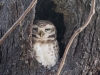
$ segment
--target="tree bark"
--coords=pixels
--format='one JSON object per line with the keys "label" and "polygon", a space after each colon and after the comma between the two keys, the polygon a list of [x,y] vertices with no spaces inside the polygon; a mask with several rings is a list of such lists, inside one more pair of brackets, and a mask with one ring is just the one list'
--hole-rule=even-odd
{"label": "tree bark", "polygon": [[[88,16],[90,11],[91,5],[91,0],[38,0],[36,7],[33,8],[28,14],[25,18],[20,24],[11,34],[4,42],[0,47],[0,75],[51,75],[55,75],[59,66],[60,61],[62,57],[64,50],[67,44],[69,39],[76,29],[83,25],[87,19]],[[63,68],[60,75],[99,75],[100,73],[100,46],[99,48],[100,42],[100,1],[98,0],[96,0],[97,4],[96,5],[96,12],[89,26],[76,37],[74,41],[69,50],[64,67]],[[28,50],[31,50],[31,43],[29,35],[31,26],[34,19],[35,17],[35,20],[48,20],[54,23],[57,29],[57,39],[59,43],[60,51],[60,58],[58,64],[56,65],[49,71],[42,67],[38,65],[35,59],[30,59],[31,61],[28,60]],[[4,34],[13,24],[21,15],[25,10],[31,2],[33,0],[1,0],[0,3],[0,39]],[[21,57],[23,57],[23,60],[20,60]]]}
{"label": "tree bark", "polygon": [[[28,50],[30,45],[29,42],[30,44],[28,37],[29,39],[29,28],[31,25],[34,19],[35,15],[35,6],[27,15],[25,18],[20,24],[11,34],[4,42],[0,47],[1,58],[0,61],[1,59],[0,68],[0,75],[35,75],[36,71],[35,73],[34,63],[33,62],[33,66],[30,67],[29,64],[25,63],[25,60],[20,60],[21,56],[21,54],[25,52],[26,49]],[[0,36],[1,38],[4,34],[13,24],[23,13],[29,5],[30,4],[32,0],[26,0],[28,1],[20,0],[1,0],[1,1],[0,5],[1,3],[0,16]],[[27,48],[23,48],[22,45],[26,46]],[[27,46],[26,45],[27,43]]]}
{"label": "tree bark", "polygon": [[[99,63],[100,57],[100,51],[99,46],[100,40],[99,40],[100,38],[99,21],[100,23],[99,18],[100,20],[99,12],[100,14],[99,9],[100,4],[99,6],[100,1],[96,0],[97,2],[96,8],[96,12],[91,22],[90,21],[90,25],[86,28],[85,29],[84,31],[80,33],[74,41],[70,49],[69,48],[69,52],[67,56],[65,64],[62,70],[61,75],[67,75],[65,74],[70,75],[99,75],[100,73],[100,61]],[[84,24],[88,17],[90,10],[91,6],[90,4],[91,0],[66,0],[68,1],[64,0],[53,0],[56,5],[57,3],[56,12],[62,13],[64,16],[64,22],[66,26],[66,29],[64,37],[65,39],[63,40],[65,44],[66,44],[69,38],[73,33],[76,29],[77,28],[78,28]]]}

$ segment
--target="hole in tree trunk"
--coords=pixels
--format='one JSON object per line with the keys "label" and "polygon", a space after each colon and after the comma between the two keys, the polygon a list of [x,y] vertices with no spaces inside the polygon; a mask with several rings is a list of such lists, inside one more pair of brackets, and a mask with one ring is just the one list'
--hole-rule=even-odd
{"label": "hole in tree trunk", "polygon": [[65,48],[64,44],[62,43],[63,37],[64,39],[65,27],[63,19],[63,14],[55,12],[56,5],[52,2],[54,1],[48,0],[38,0],[36,8],[35,20],[47,20],[52,22],[55,26],[57,30],[57,39],[59,43],[60,51],[60,58],[61,58],[64,52],[64,48],[65,50],[64,46]]}

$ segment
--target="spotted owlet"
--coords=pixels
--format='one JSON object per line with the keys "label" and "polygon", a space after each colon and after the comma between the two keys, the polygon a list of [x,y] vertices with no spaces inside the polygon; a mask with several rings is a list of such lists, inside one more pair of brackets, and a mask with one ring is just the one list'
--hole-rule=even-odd
{"label": "spotted owlet", "polygon": [[42,64],[43,66],[48,68],[49,69],[55,65],[58,60],[59,53],[57,52],[59,52],[59,48],[58,43],[56,39],[57,33],[56,32],[56,28],[55,27],[51,22],[43,20],[38,20],[40,21],[35,21],[33,25],[32,32],[33,46],[32,50],[33,49],[34,56],[38,62]]}

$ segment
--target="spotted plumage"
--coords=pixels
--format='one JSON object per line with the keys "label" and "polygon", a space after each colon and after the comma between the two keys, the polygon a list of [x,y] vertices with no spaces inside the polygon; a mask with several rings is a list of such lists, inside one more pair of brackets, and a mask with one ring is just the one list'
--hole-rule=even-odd
{"label": "spotted plumage", "polygon": [[48,68],[49,69],[55,65],[58,60],[59,54],[58,55],[59,50],[58,41],[57,43],[56,37],[57,35],[55,26],[49,21],[41,20],[37,21],[35,21],[33,25],[32,32],[33,46],[33,54],[37,61],[43,65],[43,66]]}

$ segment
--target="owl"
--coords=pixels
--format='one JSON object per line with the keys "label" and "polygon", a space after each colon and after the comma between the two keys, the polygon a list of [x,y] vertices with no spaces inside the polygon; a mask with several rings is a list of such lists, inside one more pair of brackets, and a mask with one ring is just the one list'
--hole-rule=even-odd
{"label": "owl", "polygon": [[51,69],[51,67],[53,67],[57,62],[59,58],[59,52],[58,54],[59,50],[59,47],[57,39],[56,41],[57,33],[55,26],[50,21],[42,20],[38,20],[33,23],[32,32],[33,47],[33,49],[32,47],[34,57],[35,57],[37,61],[43,65],[45,67],[49,69]]}

